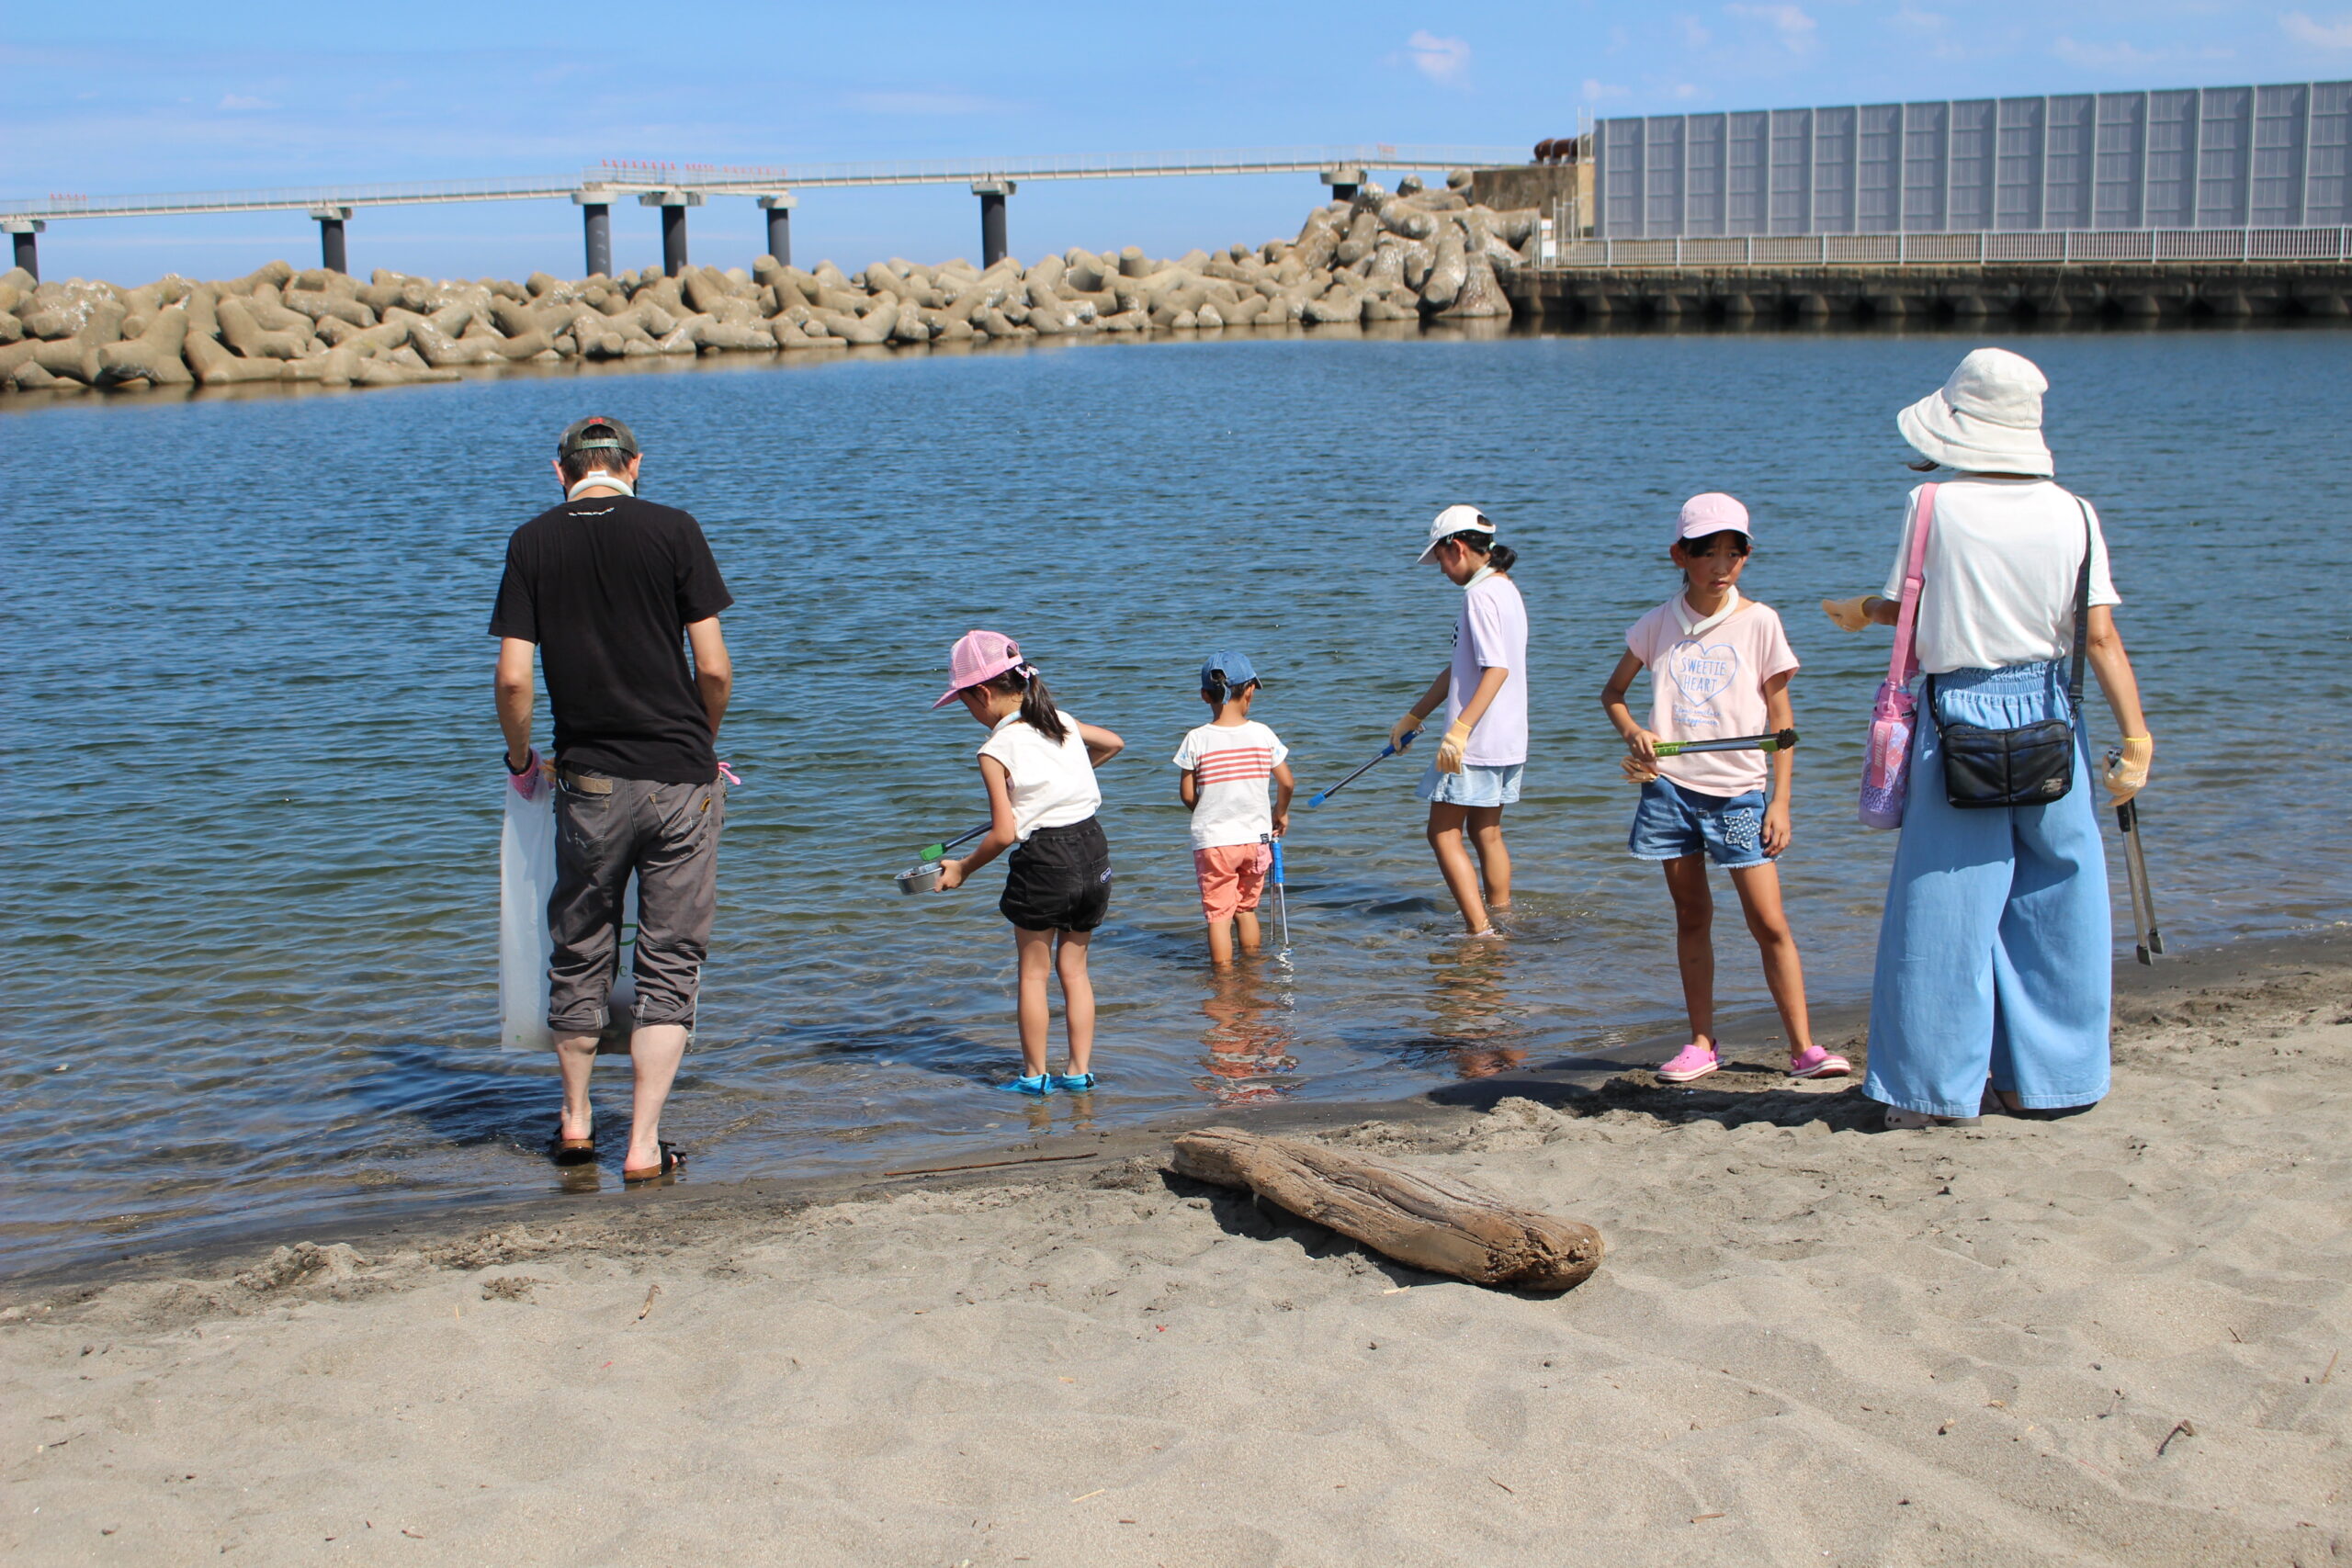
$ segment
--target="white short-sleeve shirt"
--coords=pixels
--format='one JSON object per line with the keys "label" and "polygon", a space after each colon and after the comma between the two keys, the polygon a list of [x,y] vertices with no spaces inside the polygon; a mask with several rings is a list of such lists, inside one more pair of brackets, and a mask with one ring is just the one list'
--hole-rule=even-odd
{"label": "white short-sleeve shirt", "polygon": [[1528,622],[1523,599],[1510,577],[1496,572],[1467,587],[1457,624],[1445,713],[1449,729],[1476,689],[1486,668],[1503,667],[1509,677],[1472,732],[1464,756],[1466,764],[1504,767],[1526,762],[1529,743],[1527,648]]}
{"label": "white short-sleeve shirt", "polygon": [[[1990,479],[1972,476],[1938,485],[1916,626],[1918,661],[1929,674],[1965,669],[1996,669],[2072,657],[2075,590],[2085,549],[2085,514],[2089,516],[2091,559],[2089,602],[2093,606],[2120,604],[2111,581],[2105,541],[2095,512],[2052,480]],[[1914,489],[1893,567],[1880,597],[1899,605],[1922,489]]]}
{"label": "white short-sleeve shirt", "polygon": [[978,755],[996,759],[1007,768],[1011,798],[1016,818],[1016,838],[1024,843],[1037,829],[1067,826],[1086,820],[1099,810],[1102,795],[1077,719],[1063,710],[1068,738],[1058,745],[1014,714],[999,722]]}
{"label": "white short-sleeve shirt", "polygon": [[1202,725],[1189,731],[1172,760],[1175,767],[1197,773],[1198,792],[1190,822],[1194,849],[1256,843],[1272,832],[1272,816],[1269,784],[1273,770],[1285,762],[1289,751],[1270,727],[1251,719],[1238,726]]}

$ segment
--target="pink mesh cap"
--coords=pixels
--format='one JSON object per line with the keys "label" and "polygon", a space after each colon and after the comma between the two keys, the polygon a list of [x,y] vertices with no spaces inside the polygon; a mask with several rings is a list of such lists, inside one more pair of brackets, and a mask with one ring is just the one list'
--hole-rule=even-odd
{"label": "pink mesh cap", "polygon": [[1703,537],[1721,531],[1731,530],[1753,536],[1749,515],[1746,507],[1735,498],[1724,492],[1707,492],[1690,498],[1681,509],[1674,537],[1679,541]]}
{"label": "pink mesh cap", "polygon": [[1016,642],[1005,635],[981,629],[970,630],[953,646],[950,657],[951,685],[933,705],[934,710],[956,701],[961,692],[1023,665],[1023,661]]}

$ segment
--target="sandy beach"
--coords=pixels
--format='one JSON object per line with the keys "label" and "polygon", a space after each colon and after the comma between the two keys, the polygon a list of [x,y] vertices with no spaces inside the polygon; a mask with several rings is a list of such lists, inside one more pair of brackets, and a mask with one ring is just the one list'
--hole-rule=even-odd
{"label": "sandy beach", "polygon": [[1611,1255],[1587,1285],[1550,1298],[1490,1291],[1413,1272],[1248,1199],[1164,1175],[1166,1132],[1107,1134],[1092,1157],[937,1177],[661,1191],[416,1221],[390,1229],[0,1286],[0,1551],[21,1562],[754,1563],[1295,1565],[1454,1562],[2325,1564],[2352,1551],[2352,1367],[2342,1367],[2352,1190],[2352,972],[2338,941],[2220,949],[2123,977],[2114,1095],[2093,1114],[2052,1123],[1988,1117],[1980,1130],[1881,1134],[1857,1089],[1733,1070],[1688,1090],[1601,1063],[1485,1081],[1392,1108],[1287,1108],[1220,1120],[1399,1156],[1601,1228]]}

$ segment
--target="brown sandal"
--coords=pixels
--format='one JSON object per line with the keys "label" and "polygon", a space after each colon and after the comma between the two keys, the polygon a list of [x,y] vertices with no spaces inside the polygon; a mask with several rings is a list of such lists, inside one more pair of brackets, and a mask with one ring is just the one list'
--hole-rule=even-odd
{"label": "brown sandal", "polygon": [[625,1168],[621,1173],[625,1182],[639,1182],[650,1181],[671,1175],[682,1168],[684,1162],[684,1156],[669,1143],[662,1142],[658,1145],[661,1154],[660,1163],[656,1167]]}
{"label": "brown sandal", "polygon": [[594,1135],[582,1138],[571,1138],[563,1135],[560,1115],[551,1144],[551,1156],[558,1166],[572,1166],[593,1161],[595,1154]]}

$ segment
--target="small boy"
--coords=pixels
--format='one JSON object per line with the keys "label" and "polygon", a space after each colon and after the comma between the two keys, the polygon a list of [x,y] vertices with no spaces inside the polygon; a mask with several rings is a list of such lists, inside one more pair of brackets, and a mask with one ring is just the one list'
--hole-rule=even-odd
{"label": "small boy", "polygon": [[[1192,811],[1191,833],[1212,963],[1221,967],[1232,964],[1238,937],[1240,951],[1254,953],[1261,943],[1256,912],[1272,860],[1271,840],[1283,834],[1295,785],[1286,763],[1287,749],[1270,728],[1249,716],[1260,680],[1247,655],[1230,649],[1211,656],[1200,671],[1201,696],[1215,711],[1211,721],[1188,732],[1172,761],[1182,771],[1179,796]],[[1267,782],[1271,778],[1276,787],[1271,807]]]}

